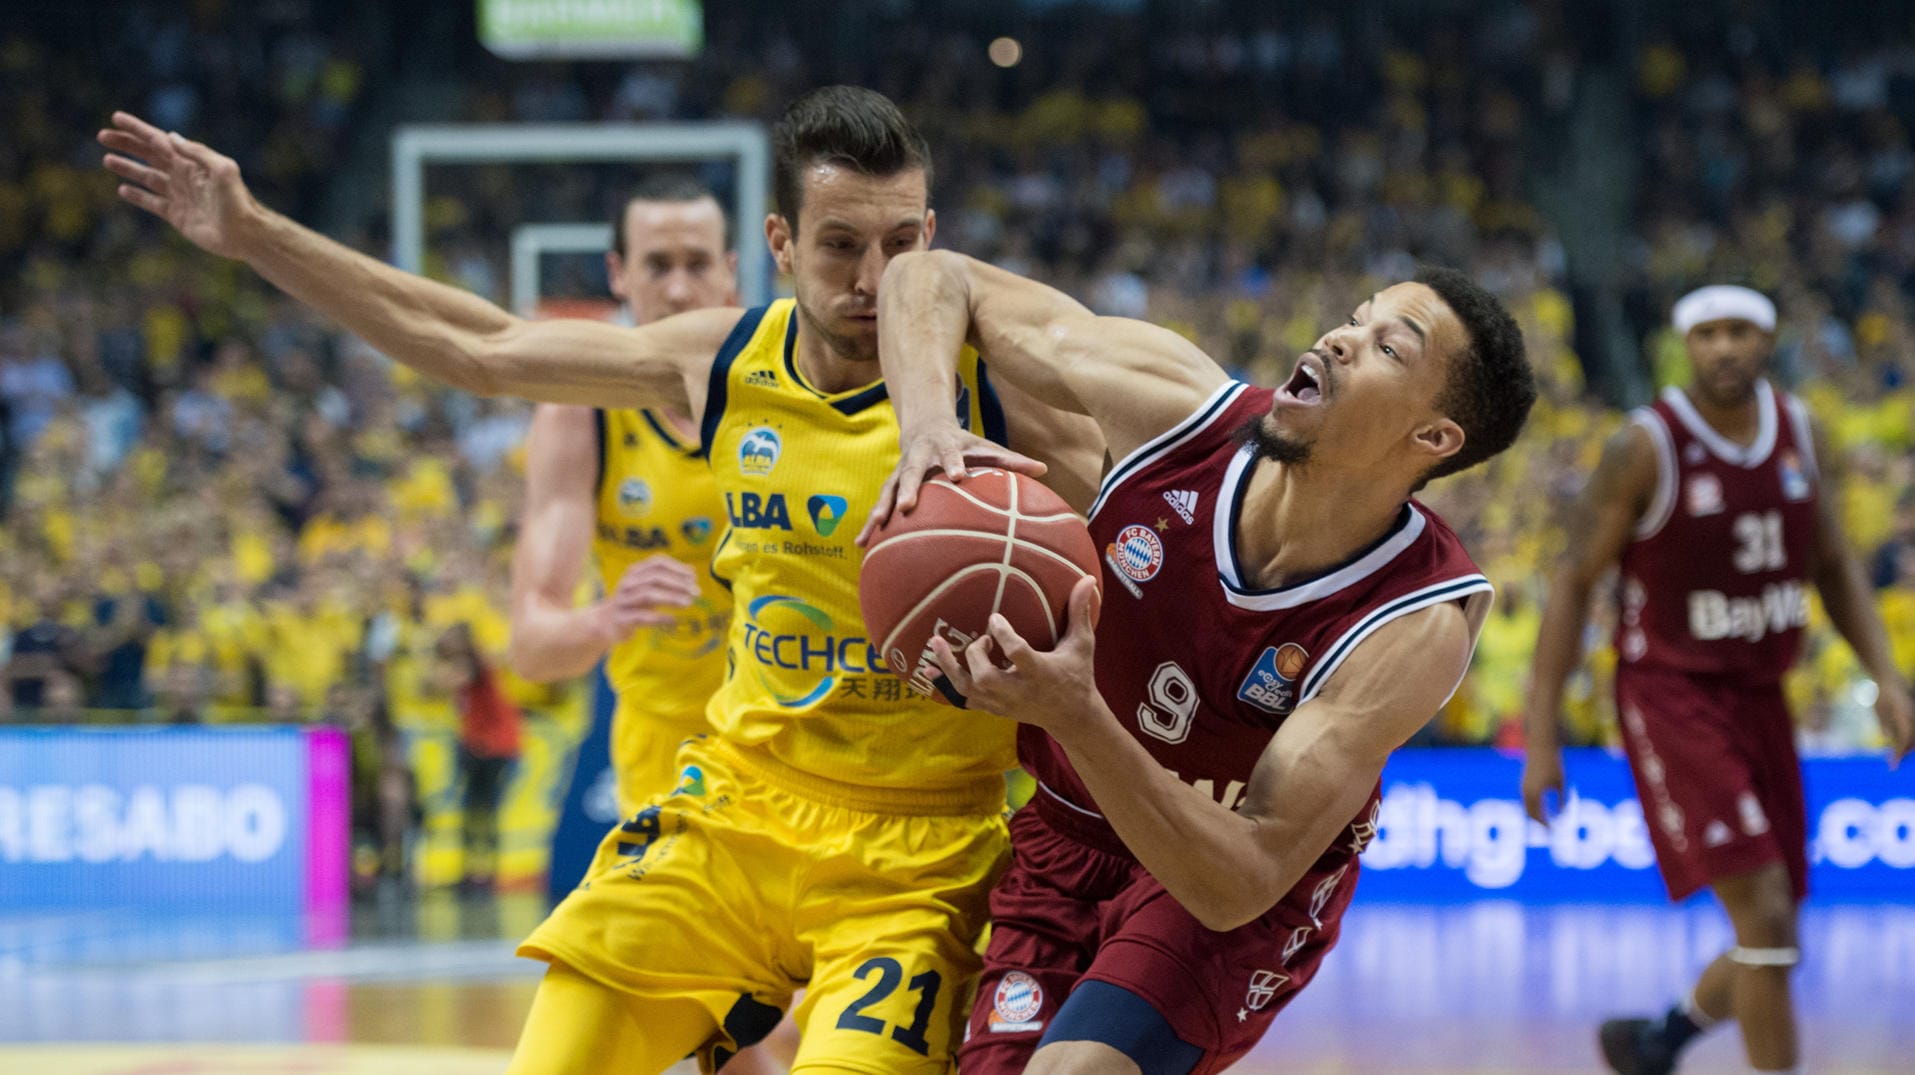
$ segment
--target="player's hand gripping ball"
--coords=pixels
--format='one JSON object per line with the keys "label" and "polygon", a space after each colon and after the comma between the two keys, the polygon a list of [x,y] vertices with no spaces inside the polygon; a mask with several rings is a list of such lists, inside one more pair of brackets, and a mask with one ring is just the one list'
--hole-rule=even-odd
{"label": "player's hand gripping ball", "polygon": [[895,513],[872,535],[860,574],[860,603],[871,642],[892,672],[906,678],[914,690],[962,706],[964,702],[945,680],[929,649],[930,638],[940,634],[958,651],[987,631],[990,615],[999,612],[1034,649],[1048,652],[1065,634],[1070,591],[1082,577],[1097,577],[1096,549],[1083,522],[1060,497],[1034,479],[998,469],[980,467],[958,484],[936,475],[922,486],[917,505],[908,515]]}

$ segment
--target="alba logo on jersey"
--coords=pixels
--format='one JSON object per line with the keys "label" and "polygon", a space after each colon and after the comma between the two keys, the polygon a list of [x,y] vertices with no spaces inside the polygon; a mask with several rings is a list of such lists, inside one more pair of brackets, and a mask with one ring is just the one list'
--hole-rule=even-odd
{"label": "alba logo on jersey", "polygon": [[782,444],[779,434],[769,426],[758,426],[748,431],[740,442],[738,459],[741,472],[750,476],[763,476],[769,474],[776,464],[781,454]]}
{"label": "alba logo on jersey", "polygon": [[1287,643],[1282,646],[1266,648],[1241,685],[1237,695],[1238,699],[1271,714],[1280,716],[1288,714],[1296,704],[1296,685],[1308,660],[1308,653],[1298,644]]}
{"label": "alba logo on jersey", "polygon": [[820,608],[788,595],[764,595],[749,603],[744,630],[743,648],[759,665],[757,676],[761,686],[781,707],[804,707],[830,695],[839,674],[864,674],[882,670],[880,658],[864,636],[835,636],[833,619]]}
{"label": "alba logo on jersey", "polygon": [[730,525],[735,529],[774,529],[788,531],[792,529],[787,503],[783,494],[775,493],[767,496],[752,492],[725,492],[725,498]]}
{"label": "alba logo on jersey", "polygon": [[645,481],[636,477],[629,477],[620,483],[617,494],[618,506],[625,515],[643,516],[650,510],[653,500],[652,492]]}
{"label": "alba logo on jersey", "polygon": [[670,548],[670,539],[662,528],[637,526],[620,527],[600,522],[595,529],[600,540],[635,550],[652,550]]}

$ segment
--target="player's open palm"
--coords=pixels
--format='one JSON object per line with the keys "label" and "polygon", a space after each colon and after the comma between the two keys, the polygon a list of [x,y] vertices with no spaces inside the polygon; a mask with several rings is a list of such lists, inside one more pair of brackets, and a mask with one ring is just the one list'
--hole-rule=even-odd
{"label": "player's open palm", "polygon": [[857,539],[857,545],[866,546],[876,530],[888,521],[894,511],[907,513],[916,507],[919,490],[928,476],[939,471],[953,480],[963,480],[971,466],[993,467],[1033,477],[1041,477],[1047,469],[1044,464],[954,425],[920,430],[902,437],[900,462],[882,488],[877,503]]}
{"label": "player's open palm", "polygon": [[607,645],[620,642],[640,628],[669,625],[674,618],[671,610],[689,607],[699,596],[697,579],[691,568],[671,556],[656,553],[631,565],[621,576],[615,590],[600,604],[600,623]]}
{"label": "player's open palm", "polygon": [[111,127],[98,132],[98,141],[111,151],[103,160],[107,169],[125,180],[116,191],[122,199],[163,219],[194,244],[214,254],[238,258],[239,219],[253,204],[236,162],[206,146],[162,130],[126,112],[114,112]]}

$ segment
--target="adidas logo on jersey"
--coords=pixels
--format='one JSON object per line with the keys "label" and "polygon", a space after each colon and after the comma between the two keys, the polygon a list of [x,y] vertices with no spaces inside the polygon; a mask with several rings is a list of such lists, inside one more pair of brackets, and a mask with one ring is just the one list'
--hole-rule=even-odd
{"label": "adidas logo on jersey", "polygon": [[1194,524],[1194,515],[1200,495],[1194,491],[1182,490],[1166,491],[1163,496],[1179,517],[1187,524]]}
{"label": "adidas logo on jersey", "polygon": [[744,378],[745,385],[772,388],[778,387],[779,383],[776,373],[771,370],[760,369],[749,371]]}
{"label": "adidas logo on jersey", "polygon": [[1705,847],[1710,848],[1718,847],[1729,843],[1733,838],[1731,831],[1723,821],[1718,819],[1712,821],[1705,830],[1703,840]]}

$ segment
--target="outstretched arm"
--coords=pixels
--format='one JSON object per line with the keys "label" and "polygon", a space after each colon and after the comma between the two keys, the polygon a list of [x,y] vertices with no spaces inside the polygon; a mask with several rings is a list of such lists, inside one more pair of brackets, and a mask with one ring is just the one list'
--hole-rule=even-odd
{"label": "outstretched arm", "polygon": [[[1062,745],[1106,818],[1133,854],[1197,920],[1211,930],[1229,930],[1262,916],[1294,886],[1357,814],[1375,786],[1387,757],[1439,710],[1467,667],[1473,635],[1465,610],[1454,602],[1432,607],[1389,622],[1361,644],[1315,698],[1299,707],[1280,726],[1253,771],[1242,806],[1235,812],[1166,770],[1127,732],[1098,693],[1093,676],[1092,583],[1082,581],[1072,595],[1070,632],[1054,651],[1037,654],[998,616],[989,632],[958,657],[940,637],[931,642],[940,665],[972,705],[1044,727]],[[999,669],[993,650],[1009,659],[1011,668]]]}
{"label": "outstretched arm", "polygon": [[511,569],[511,633],[507,660],[515,673],[533,682],[548,682],[573,678],[587,672],[607,650],[641,627],[665,625],[672,620],[662,607],[688,607],[698,596],[698,583],[690,568],[666,554],[653,555],[631,565],[611,594],[582,607],[574,607],[574,598],[588,555],[597,518],[596,483],[601,457],[594,412],[587,408],[543,404],[535,413],[528,441],[526,502]]}
{"label": "outstretched arm", "polygon": [[[1120,458],[1187,416],[1227,377],[1197,346],[1167,329],[1128,319],[1100,317],[1058,290],[950,251],[928,251],[901,255],[891,261],[880,289],[880,357],[900,423],[904,457],[896,476],[896,505],[902,509],[912,508],[922,476],[935,468],[961,476],[966,458],[1034,472],[1024,460],[997,457],[973,438],[959,436],[954,414],[956,362],[963,343],[972,343],[987,361],[993,374],[1049,413],[1032,421],[1066,422],[1062,415],[1089,416],[1113,458]],[[1093,441],[1088,425],[1077,436]]]}
{"label": "outstretched arm", "polygon": [[125,181],[117,188],[120,198],[167,221],[189,240],[211,253],[242,260],[288,294],[330,317],[393,358],[445,383],[482,395],[517,395],[544,401],[602,406],[660,406],[700,415],[710,360],[739,316],[736,310],[697,311],[635,330],[586,320],[526,321],[464,291],[395,269],[324,237],[259,204],[248,191],[233,160],[175,133],[164,132],[130,114],[117,112],[98,140],[110,150],[104,165]]}
{"label": "outstretched arm", "polygon": [[1864,670],[1877,684],[1876,712],[1893,767],[1915,747],[1915,699],[1911,699],[1909,683],[1893,661],[1886,631],[1872,589],[1847,540],[1840,519],[1840,474],[1837,462],[1819,428],[1814,429],[1816,459],[1821,470],[1817,500],[1815,545],[1810,575],[1833,625],[1855,652]]}
{"label": "outstretched arm", "polygon": [[1655,491],[1657,462],[1650,434],[1632,422],[1613,434],[1576,504],[1566,529],[1567,545],[1551,576],[1537,641],[1524,718],[1526,749],[1522,787],[1526,810],[1537,821],[1547,823],[1545,792],[1564,793],[1560,751],[1560,706],[1565,683],[1582,658],[1581,641],[1595,587],[1606,572],[1618,562]]}

